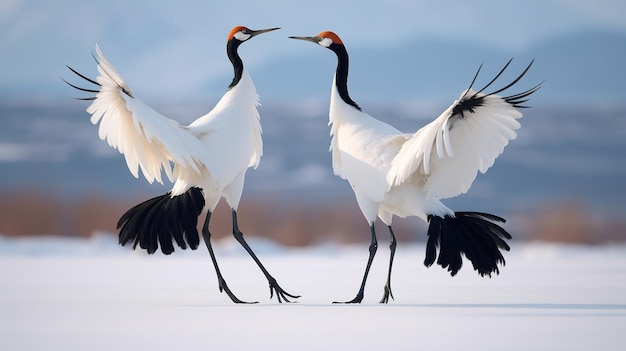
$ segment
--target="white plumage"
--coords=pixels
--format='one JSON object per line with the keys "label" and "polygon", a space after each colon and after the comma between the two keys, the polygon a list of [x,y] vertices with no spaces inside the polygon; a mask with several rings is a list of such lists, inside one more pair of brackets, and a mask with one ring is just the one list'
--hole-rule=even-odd
{"label": "white plumage", "polygon": [[340,38],[333,32],[325,31],[313,37],[290,37],[316,43],[335,52],[338,62],[331,93],[329,117],[332,138],[331,147],[334,173],[350,183],[359,206],[371,229],[370,255],[359,293],[350,303],[361,302],[367,277],[377,246],[374,223],[378,217],[388,226],[391,237],[391,255],[388,278],[382,301],[386,303],[391,295],[390,278],[396,243],[391,225],[393,217],[417,216],[430,223],[425,264],[429,266],[434,262],[437,248],[441,248],[437,262],[454,275],[462,267],[461,254],[465,255],[482,276],[498,272],[498,263],[505,263],[499,249],[510,249],[504,240],[510,238],[509,234],[494,222],[504,222],[502,218],[484,213],[470,212],[454,212],[439,200],[459,195],[468,191],[479,171],[483,173],[492,166],[509,141],[516,138],[522,115],[518,110],[527,97],[538,89],[539,85],[521,93],[505,97],[496,95],[517,83],[528,70],[530,66],[512,83],[497,91],[487,94],[482,92],[495,81],[509,65],[511,60],[494,79],[478,92],[469,88],[435,120],[411,134],[404,133],[364,112],[349,96],[347,85],[349,59],[348,54]]}
{"label": "white plumage", "polygon": [[97,95],[83,100],[94,100],[86,111],[92,115],[91,122],[99,127],[98,136],[124,155],[129,170],[137,178],[141,172],[147,181],[163,183],[163,173],[174,184],[170,192],[135,206],[122,216],[118,224],[121,245],[132,242],[152,254],[159,248],[167,255],[174,251],[173,241],[184,250],[188,246],[197,249],[199,238],[196,228],[198,216],[205,210],[207,214],[202,233],[217,273],[220,291],[224,290],[234,302],[242,302],[231,292],[221,274],[210,243],[209,221],[211,214],[222,197],[232,209],[233,235],[250,254],[269,281],[271,297],[276,292],[279,302],[298,297],[285,292],[263,266],[246,242],[238,228],[236,212],[243,189],[245,174],[249,167],[258,167],[263,151],[260,120],[257,109],[258,97],[253,83],[237,51],[240,44],[257,35],[277,29],[251,30],[241,25],[232,29],[228,36],[227,53],[234,70],[234,78],[228,90],[212,110],[187,126],[183,126],[157,112],[137,98],[113,66],[96,46],[98,76],[95,81],[88,78],[70,68],[75,74],[100,87],[96,90],[73,87]]}
{"label": "white plumage", "polygon": [[[192,186],[200,186],[204,189],[208,185],[220,194],[233,183],[236,178],[243,175],[249,166],[258,167],[262,153],[261,127],[257,110],[258,97],[251,79],[244,66],[241,81],[228,91],[211,111],[187,126],[183,126],[157,112],[134,96],[129,88],[115,69],[106,59],[98,47],[96,48],[99,75],[96,80],[102,87],[86,111],[92,115],[91,122],[99,125],[99,137],[124,154],[129,170],[135,177],[139,176],[139,169],[149,183],[156,181],[163,184],[162,172],[174,185],[171,196],[181,195]],[[227,200],[232,207],[237,207],[238,196],[236,189],[234,196]]]}
{"label": "white plumage", "polygon": [[484,104],[475,112],[464,113],[464,117],[453,116],[452,110],[464,96],[472,96],[476,93],[471,89],[466,92],[435,120],[420,129],[407,140],[394,158],[387,174],[387,181],[391,187],[407,182],[424,182],[423,187],[429,197],[446,198],[453,197],[468,191],[478,172],[484,173],[493,165],[495,160],[503,151],[508,142],[517,137],[516,131],[521,126],[517,119],[522,117],[521,113],[499,96],[485,96]]}

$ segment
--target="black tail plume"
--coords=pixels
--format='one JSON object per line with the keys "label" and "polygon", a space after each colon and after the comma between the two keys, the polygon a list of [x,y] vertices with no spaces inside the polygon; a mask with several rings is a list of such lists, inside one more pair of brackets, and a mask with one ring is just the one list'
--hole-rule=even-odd
{"label": "black tail plume", "polygon": [[510,251],[510,247],[503,239],[511,239],[511,235],[494,221],[504,223],[505,219],[491,214],[475,212],[456,212],[454,217],[450,216],[441,217],[433,215],[428,216],[429,223],[428,236],[424,263],[428,268],[434,263],[437,256],[437,251],[439,247],[439,255],[436,263],[449,270],[453,277],[459,271],[462,265],[461,253],[472,262],[474,268],[481,276],[490,275],[494,273],[499,274],[498,264],[505,265],[505,260],[500,250]]}
{"label": "black tail plume", "polygon": [[197,230],[197,220],[205,205],[204,197],[200,188],[194,187],[179,195],[172,198],[170,192],[148,200],[135,206],[127,211],[119,220],[117,226],[119,230],[119,243],[123,246],[132,241],[134,249],[139,246],[150,254],[156,252],[160,245],[162,252],[167,255],[171,254],[174,250],[173,240],[183,251],[188,246],[195,251],[199,244],[199,238]]}

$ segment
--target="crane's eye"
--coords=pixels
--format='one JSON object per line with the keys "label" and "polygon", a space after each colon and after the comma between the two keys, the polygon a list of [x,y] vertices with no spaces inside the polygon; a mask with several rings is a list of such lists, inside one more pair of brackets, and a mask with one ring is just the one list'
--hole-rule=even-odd
{"label": "crane's eye", "polygon": [[328,48],[333,42],[331,38],[321,37],[320,38],[319,45],[320,45],[324,47]]}
{"label": "crane's eye", "polygon": [[237,39],[241,41],[245,41],[251,37],[251,35],[252,31],[248,29],[242,29],[242,30],[238,32],[233,36]]}

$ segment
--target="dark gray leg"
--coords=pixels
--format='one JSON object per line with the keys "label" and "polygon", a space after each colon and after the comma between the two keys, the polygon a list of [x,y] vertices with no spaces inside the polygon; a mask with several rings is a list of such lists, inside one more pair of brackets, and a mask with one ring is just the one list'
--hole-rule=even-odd
{"label": "dark gray leg", "polygon": [[249,246],[245,240],[242,232],[238,229],[237,215],[236,210],[232,208],[233,234],[234,237],[248,253],[256,263],[263,273],[267,279],[269,283],[270,291],[270,299],[272,298],[275,291],[279,303],[283,303],[282,299],[286,302],[290,302],[287,297],[295,298],[299,298],[300,296],[293,295],[288,293],[281,288],[278,284],[275,278],[272,277],[262,264],[251,248]]}
{"label": "dark gray leg", "polygon": [[[228,287],[222,275],[217,263],[215,255],[213,251],[212,246],[210,241],[211,237],[209,230],[209,225],[211,214],[210,210],[207,214],[202,230],[202,234],[206,245],[213,263],[217,275],[219,286],[220,292],[224,292],[230,297],[233,302],[238,303],[251,303],[243,301],[236,297]],[[256,303],[258,302],[251,302]]]}
{"label": "dark gray leg", "polygon": [[391,239],[390,240],[390,257],[388,275],[386,284],[384,288],[384,293],[383,297],[380,301],[380,303],[387,303],[390,296],[394,299],[391,289],[391,282],[390,284],[392,268],[396,247],[396,239],[391,226],[388,226],[389,231]]}
{"label": "dark gray leg", "polygon": [[369,272],[372,263],[378,247],[377,242],[374,226],[373,222],[370,227],[371,231],[371,242],[369,248],[369,256],[367,264],[365,271],[360,288],[355,298],[349,301],[343,302],[332,302],[335,303],[361,303],[364,296],[364,291],[366,282]]}

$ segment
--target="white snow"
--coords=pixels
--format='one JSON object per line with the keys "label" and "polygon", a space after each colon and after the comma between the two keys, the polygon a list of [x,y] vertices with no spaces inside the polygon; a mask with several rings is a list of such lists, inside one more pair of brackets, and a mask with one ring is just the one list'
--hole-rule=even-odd
{"label": "white snow", "polygon": [[206,250],[151,256],[118,247],[113,236],[100,235],[88,240],[62,239],[11,239],[0,237],[0,350],[357,350],[623,350],[626,344],[626,246],[571,246],[514,242],[500,275],[489,279],[480,278],[467,262],[457,277],[452,278],[440,267],[423,267],[424,247],[419,244],[404,244],[398,246],[392,283],[395,300],[386,305],[377,304],[382,295],[389,251],[382,241],[367,285],[365,303],[358,305],[332,305],[331,301],[352,299],[357,290],[367,257],[367,245],[347,246],[324,245],[303,249],[285,248],[272,243],[249,238],[250,244],[286,291],[303,295],[296,304],[278,304],[275,299],[270,300],[267,282],[249,257],[231,240],[216,243],[216,253],[226,281],[239,298],[260,303],[253,305],[236,305],[218,291],[215,275]]}

